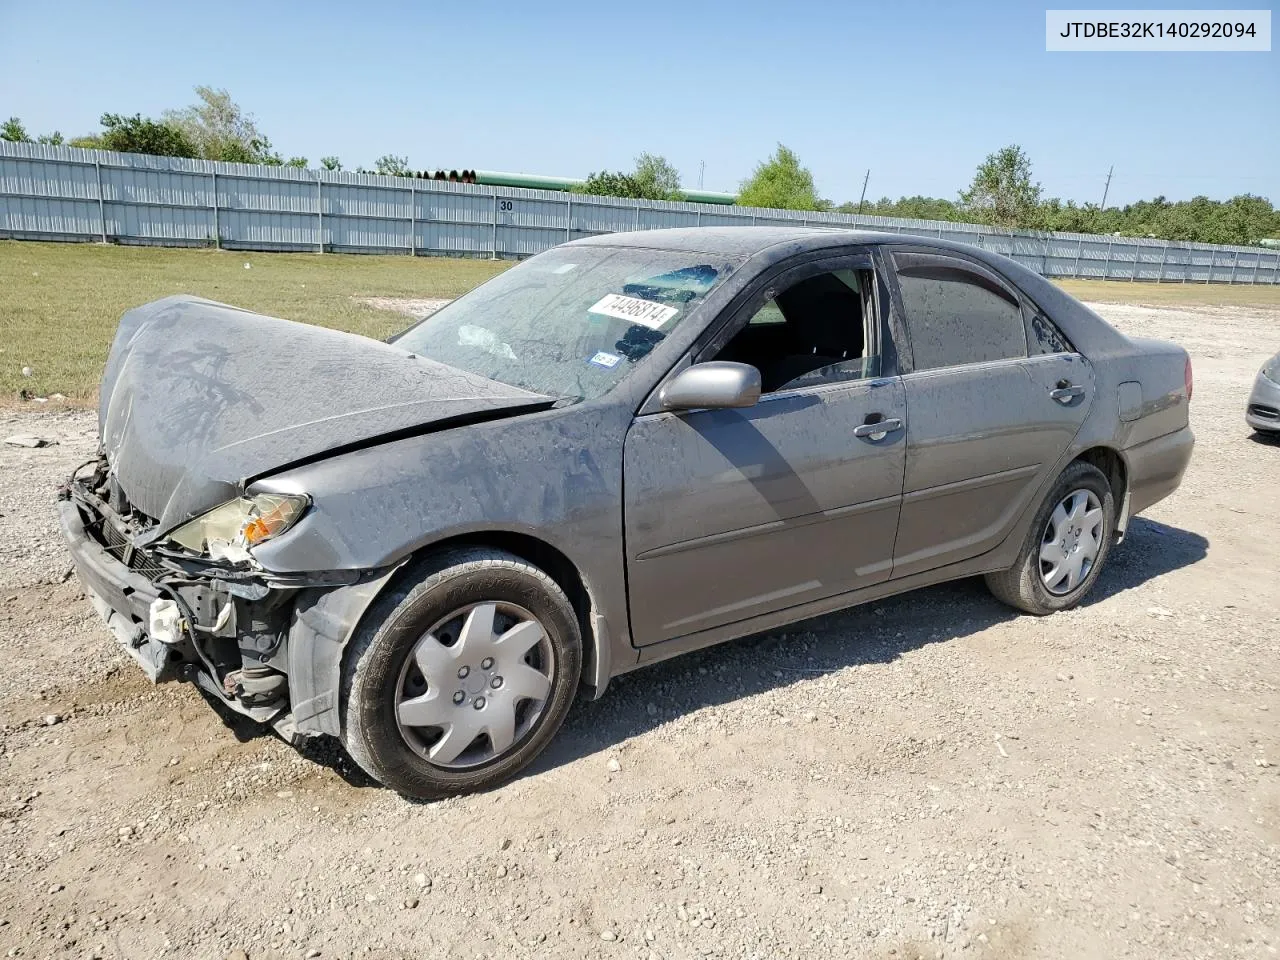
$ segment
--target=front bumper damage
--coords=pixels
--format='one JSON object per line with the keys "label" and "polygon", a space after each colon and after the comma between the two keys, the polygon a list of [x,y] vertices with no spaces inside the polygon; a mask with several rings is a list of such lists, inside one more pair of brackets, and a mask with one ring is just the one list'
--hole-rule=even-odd
{"label": "front bumper damage", "polygon": [[[290,703],[290,637],[298,625],[297,609],[311,609],[335,590],[364,578],[355,572],[278,576],[249,563],[235,564],[192,557],[154,542],[154,524],[131,509],[111,479],[104,459],[90,476],[72,479],[59,490],[58,510],[61,529],[84,592],[119,643],[154,683],[185,679],[195,683],[221,705],[261,723],[271,724],[286,741],[327,730],[298,728]],[[302,685],[313,698],[317,682],[337,679],[312,677],[310,657],[293,652],[293,670],[302,664]],[[300,631],[306,639],[312,631],[303,624]]]}

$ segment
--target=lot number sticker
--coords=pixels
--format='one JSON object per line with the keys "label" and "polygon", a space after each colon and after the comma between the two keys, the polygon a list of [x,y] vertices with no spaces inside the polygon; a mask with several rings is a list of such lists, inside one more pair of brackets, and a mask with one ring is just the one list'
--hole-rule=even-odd
{"label": "lot number sticker", "polygon": [[680,311],[676,308],[646,300],[615,294],[608,294],[588,309],[588,312],[628,321],[656,330],[660,328]]}

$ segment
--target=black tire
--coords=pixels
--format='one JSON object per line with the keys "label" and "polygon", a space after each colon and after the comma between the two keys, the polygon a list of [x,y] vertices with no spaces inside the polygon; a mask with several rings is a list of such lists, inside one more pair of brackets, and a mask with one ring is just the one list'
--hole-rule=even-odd
{"label": "black tire", "polygon": [[[449,550],[424,558],[374,604],[346,652],[342,681],[343,742],[354,761],[373,778],[402,794],[413,798],[433,799],[491,788],[515,776],[547,746],[569,711],[579,682],[582,639],[573,607],[561,588],[543,571],[506,551],[477,547]],[[396,713],[403,667],[419,638],[442,618],[467,605],[494,601],[515,604],[535,615],[552,646],[554,664],[550,690],[537,721],[507,751],[478,766],[463,770],[441,768],[413,749],[401,733]]]}
{"label": "black tire", "polygon": [[[1097,580],[1109,556],[1115,533],[1116,511],[1114,495],[1106,476],[1092,464],[1078,461],[1069,465],[1050,489],[1036,513],[1016,561],[1008,570],[987,574],[985,578],[988,588],[995,597],[1014,608],[1034,615],[1043,616],[1074,607],[1088,594]],[[1087,490],[1095,494],[1103,510],[1102,533],[1099,552],[1087,574],[1072,591],[1056,595],[1045,585],[1040,568],[1040,546],[1053,511],[1068,495],[1077,490]]]}

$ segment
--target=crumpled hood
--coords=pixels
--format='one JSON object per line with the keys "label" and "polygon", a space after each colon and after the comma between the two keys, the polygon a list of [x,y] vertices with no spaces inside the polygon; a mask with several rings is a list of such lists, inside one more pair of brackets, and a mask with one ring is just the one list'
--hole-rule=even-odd
{"label": "crumpled hood", "polygon": [[131,310],[121,320],[100,387],[99,432],[112,471],[133,505],[168,529],[240,494],[244,480],[356,444],[496,411],[548,406],[551,399],[415,356],[399,348],[364,337],[257,314],[201,298],[174,296]]}

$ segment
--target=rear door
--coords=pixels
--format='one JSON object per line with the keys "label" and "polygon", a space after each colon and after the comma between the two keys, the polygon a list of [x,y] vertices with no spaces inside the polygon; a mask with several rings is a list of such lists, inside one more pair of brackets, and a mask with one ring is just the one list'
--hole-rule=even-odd
{"label": "rear door", "polygon": [[903,376],[907,407],[907,457],[902,509],[894,557],[893,577],[905,576],[977,556],[1000,544],[1080,428],[1095,395],[1092,367],[1018,291],[984,265],[952,253],[917,251],[895,252],[897,293],[910,345],[911,371]]}

